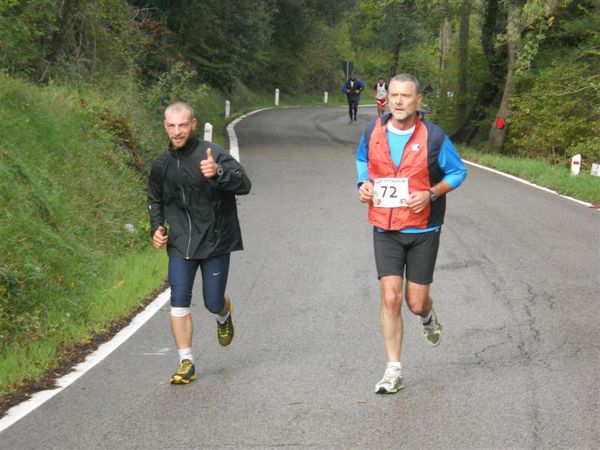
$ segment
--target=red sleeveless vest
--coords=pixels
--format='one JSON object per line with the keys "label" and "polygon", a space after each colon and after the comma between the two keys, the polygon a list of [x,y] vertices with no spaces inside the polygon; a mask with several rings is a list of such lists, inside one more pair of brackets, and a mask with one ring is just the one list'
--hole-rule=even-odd
{"label": "red sleeveless vest", "polygon": [[[380,178],[408,178],[409,193],[431,189],[428,162],[428,131],[421,119],[417,118],[414,132],[405,147],[399,167],[395,168],[390,153],[385,126],[378,118],[368,144],[368,174],[371,181]],[[375,207],[372,201],[369,205],[368,219],[370,223],[379,228],[387,230],[400,230],[406,228],[427,228],[430,214],[430,205],[417,215],[409,207],[385,208]]]}

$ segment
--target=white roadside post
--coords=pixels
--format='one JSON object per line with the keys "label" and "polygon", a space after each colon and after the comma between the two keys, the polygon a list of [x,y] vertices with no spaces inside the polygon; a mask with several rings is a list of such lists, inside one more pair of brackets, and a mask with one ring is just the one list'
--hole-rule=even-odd
{"label": "white roadside post", "polygon": [[278,88],[276,88],[275,91],[275,106],[279,106],[279,94],[280,92]]}
{"label": "white roadside post", "polygon": [[580,173],[581,163],[581,154],[577,154],[572,157],[571,164],[571,174],[572,176],[576,176]]}
{"label": "white roadside post", "polygon": [[213,127],[210,123],[206,122],[204,126],[204,140],[207,141],[212,141],[212,137]]}
{"label": "white roadside post", "polygon": [[324,103],[327,104],[328,102],[328,93],[326,90],[324,93]]}
{"label": "white roadside post", "polygon": [[229,118],[230,114],[231,107],[230,102],[231,101],[227,100],[225,102],[225,118]]}
{"label": "white roadside post", "polygon": [[592,163],[591,174],[593,176],[595,176],[600,177],[600,164]]}

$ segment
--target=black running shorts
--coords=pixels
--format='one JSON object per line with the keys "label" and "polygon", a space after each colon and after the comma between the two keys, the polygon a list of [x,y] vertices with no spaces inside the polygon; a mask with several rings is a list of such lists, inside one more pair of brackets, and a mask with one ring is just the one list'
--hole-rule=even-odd
{"label": "black running shorts", "polygon": [[441,229],[422,233],[403,233],[396,231],[385,231],[381,232],[374,228],[374,249],[378,278],[389,275],[406,276],[406,279],[419,284],[432,284],[433,276],[438,250]]}

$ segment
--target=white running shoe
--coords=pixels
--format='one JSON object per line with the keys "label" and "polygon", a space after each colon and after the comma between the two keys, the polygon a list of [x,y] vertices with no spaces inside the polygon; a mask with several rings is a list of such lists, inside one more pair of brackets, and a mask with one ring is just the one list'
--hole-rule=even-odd
{"label": "white running shoe", "polygon": [[394,367],[388,367],[385,372],[383,377],[375,386],[375,393],[380,394],[392,394],[397,392],[404,387],[404,381],[401,370]]}
{"label": "white running shoe", "polygon": [[441,339],[442,333],[443,328],[437,317],[435,313],[432,308],[432,318],[429,324],[422,326],[422,333],[423,335],[431,346],[434,347],[438,345]]}

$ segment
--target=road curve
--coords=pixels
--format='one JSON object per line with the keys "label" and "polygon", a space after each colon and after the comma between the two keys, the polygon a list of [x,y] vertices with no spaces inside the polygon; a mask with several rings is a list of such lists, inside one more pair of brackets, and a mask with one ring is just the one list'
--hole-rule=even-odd
{"label": "road curve", "polygon": [[0,434],[0,449],[53,448],[405,448],[476,449],[487,448],[600,448],[599,421],[600,352],[598,342],[600,251],[598,211],[471,166],[466,184],[451,193],[432,293],[445,333],[441,346],[430,349],[420,335],[419,322],[405,309],[405,340],[403,360],[407,388],[393,396],[377,396],[372,392],[386,365],[378,324],[378,290],[366,209],[356,199],[354,153],[362,128],[374,113],[374,108],[360,108],[359,123],[348,125],[344,108],[269,109],[248,117],[236,126],[242,162],[254,183],[251,194],[238,200],[246,251],[233,254],[229,287],[235,303],[236,337],[231,347],[224,349],[217,344],[214,321],[196,295],[193,306],[198,380],[186,387],[167,384],[177,359],[167,326],[168,308],[163,308],[131,338],[79,380]]}

